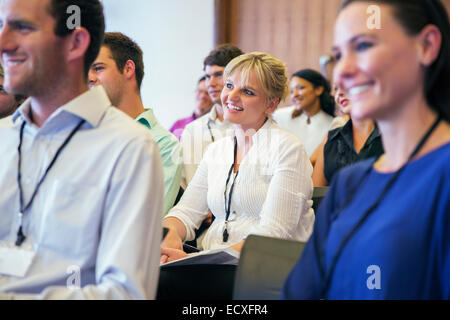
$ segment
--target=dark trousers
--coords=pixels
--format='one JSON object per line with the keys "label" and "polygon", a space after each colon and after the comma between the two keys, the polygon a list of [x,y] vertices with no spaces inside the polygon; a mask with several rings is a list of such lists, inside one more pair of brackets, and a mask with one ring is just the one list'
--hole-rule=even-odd
{"label": "dark trousers", "polygon": [[237,267],[236,265],[189,265],[183,266],[161,267],[157,295],[157,300],[232,300],[234,280]]}

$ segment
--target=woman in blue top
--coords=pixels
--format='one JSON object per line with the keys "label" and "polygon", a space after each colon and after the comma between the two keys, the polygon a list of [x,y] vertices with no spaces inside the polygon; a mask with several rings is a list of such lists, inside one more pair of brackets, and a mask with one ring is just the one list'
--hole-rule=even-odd
{"label": "woman in blue top", "polygon": [[[299,261],[290,274],[283,288],[282,298],[289,299],[450,299],[450,54],[450,24],[445,9],[439,0],[374,0],[345,0],[335,26],[334,55],[338,59],[335,71],[335,80],[352,102],[351,118],[376,120],[381,134],[385,153],[376,160],[366,160],[337,172],[330,188],[317,213],[314,231]],[[376,24],[376,18],[380,18],[381,26]]]}

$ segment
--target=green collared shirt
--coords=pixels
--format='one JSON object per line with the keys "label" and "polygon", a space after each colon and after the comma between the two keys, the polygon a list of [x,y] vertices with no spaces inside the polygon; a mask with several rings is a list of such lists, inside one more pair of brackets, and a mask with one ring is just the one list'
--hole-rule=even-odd
{"label": "green collared shirt", "polygon": [[137,121],[149,128],[158,145],[162,159],[163,165],[164,187],[164,199],[163,216],[165,216],[171,208],[172,208],[180,188],[181,171],[181,167],[179,159],[180,149],[180,145],[178,139],[171,133],[159,124],[152,110],[148,109],[137,117],[136,120]]}

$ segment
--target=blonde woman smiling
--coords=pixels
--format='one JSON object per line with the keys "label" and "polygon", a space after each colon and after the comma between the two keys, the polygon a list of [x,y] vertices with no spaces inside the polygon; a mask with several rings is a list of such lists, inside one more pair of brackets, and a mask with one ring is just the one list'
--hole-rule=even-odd
{"label": "blonde woman smiling", "polygon": [[207,151],[192,181],[189,185],[178,205],[169,212],[163,223],[170,230],[162,246],[161,263],[178,259],[187,255],[182,250],[182,242],[193,239],[195,231],[206,216],[208,207],[216,218],[206,233],[201,244],[202,249],[210,249],[230,247],[240,252],[246,237],[250,234],[255,234],[306,241],[311,234],[314,220],[314,214],[311,208],[312,184],[312,167],[302,144],[297,137],[279,128],[272,120],[270,115],[287,95],[288,89],[288,80],[284,64],[273,56],[265,53],[254,52],[239,56],[231,61],[224,70],[224,79],[225,85],[221,95],[225,119],[234,125],[234,136],[224,138],[212,144]]}

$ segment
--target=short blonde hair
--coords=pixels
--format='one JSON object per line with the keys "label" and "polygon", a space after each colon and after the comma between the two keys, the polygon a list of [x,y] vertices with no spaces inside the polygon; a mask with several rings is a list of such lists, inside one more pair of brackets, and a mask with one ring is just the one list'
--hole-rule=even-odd
{"label": "short blonde hair", "polygon": [[269,54],[261,52],[253,52],[241,55],[235,58],[228,63],[224,70],[224,80],[236,72],[241,72],[243,84],[247,85],[251,72],[254,71],[258,82],[265,94],[268,101],[275,98],[278,98],[280,102],[286,98],[289,92],[288,85],[289,80],[285,64],[275,57]]}

